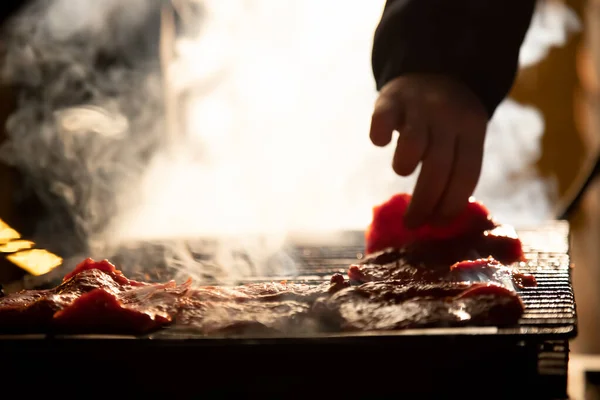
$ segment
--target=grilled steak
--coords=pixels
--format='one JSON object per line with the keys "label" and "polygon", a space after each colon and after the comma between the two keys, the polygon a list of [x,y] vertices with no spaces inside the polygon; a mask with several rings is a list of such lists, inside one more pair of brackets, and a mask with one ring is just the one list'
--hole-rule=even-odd
{"label": "grilled steak", "polygon": [[204,287],[190,290],[186,296],[180,300],[177,318],[178,329],[188,329],[206,334],[224,334],[231,335],[252,333],[253,334],[284,334],[288,332],[303,332],[319,330],[311,312],[312,305],[317,298],[339,291],[349,286],[339,274],[331,278],[331,282],[320,285],[311,285],[288,283],[264,283],[244,285],[232,288],[212,287]]}
{"label": "grilled steak", "polygon": [[499,326],[516,324],[523,313],[524,306],[516,293],[496,284],[453,282],[441,282],[425,284],[388,281],[384,282],[373,282],[342,290],[328,298],[319,299],[315,304],[314,309],[323,322],[329,325],[330,329],[348,331],[410,329],[436,327],[452,327],[472,325],[490,325]]}
{"label": "grilled steak", "polygon": [[369,255],[359,264],[350,266],[348,273],[353,286],[337,273],[328,284],[310,285],[282,282],[260,283],[231,287],[206,286],[192,289],[190,280],[180,286],[174,282],[151,284],[129,280],[108,261],[85,260],[54,289],[39,291],[26,291],[0,298],[0,331],[18,330],[90,333],[147,333],[171,325],[205,335],[281,334],[317,331],[323,327],[335,330],[384,330],[448,326],[516,324],[525,309],[517,293],[518,288],[535,286],[535,279],[501,263],[521,260],[523,256],[520,240],[507,229],[494,223],[481,203],[472,202],[463,214],[447,228],[426,227],[411,231],[404,228],[401,220],[407,201],[406,195],[399,195],[375,209],[373,222],[367,233]]}
{"label": "grilled steak", "polygon": [[298,330],[313,323],[310,316],[311,302],[289,300],[267,301],[259,299],[232,300],[208,301],[204,300],[202,295],[197,297],[198,293],[193,292],[181,300],[177,318],[177,325],[179,329],[186,329],[205,334],[225,334],[229,335],[256,334],[282,334]]}
{"label": "grilled steak", "polygon": [[407,194],[398,194],[373,209],[373,220],[366,232],[367,256],[360,264],[349,266],[348,275],[351,281],[362,285],[342,290],[328,298],[323,298],[316,302],[314,310],[335,329],[350,330],[385,330],[447,326],[516,324],[525,310],[517,293],[518,289],[537,285],[534,277],[502,264],[524,260],[522,245],[513,229],[496,223],[482,203],[470,201],[464,212],[447,226],[443,227],[427,225],[417,229],[407,229],[402,220],[412,197]]}
{"label": "grilled steak", "polygon": [[231,288],[210,286],[191,289],[191,280],[179,286],[174,281],[163,284],[149,284],[129,280],[108,261],[95,262],[89,258],[76,267],[74,271],[65,277],[62,284],[50,290],[24,291],[0,298],[0,332],[24,332],[113,333],[146,333],[174,323],[201,333],[212,334],[216,333],[273,332],[283,333],[303,324],[302,330],[310,323],[309,313],[313,303],[318,297],[338,291],[348,286],[341,275],[334,276],[329,284],[309,285],[280,282],[250,284]]}
{"label": "grilled steak", "polygon": [[[180,285],[170,282],[163,284],[149,284],[128,280],[111,263],[86,260],[64,279],[62,284],[51,290],[19,292],[0,299],[0,332],[19,331],[79,333],[145,333],[173,324],[180,328],[203,334],[280,334],[316,331],[322,326],[337,330],[402,329],[434,326],[499,325],[515,323],[522,314],[523,306],[516,293],[497,284],[465,282],[460,279],[463,270],[478,269],[483,273],[504,271],[500,264],[492,260],[485,260],[455,264],[447,275],[413,269],[407,264],[405,269],[372,269],[381,274],[388,270],[382,280],[351,287],[340,275],[334,275],[329,284],[309,285],[281,282],[251,284],[235,287],[190,287],[190,282]],[[387,261],[395,253],[382,253],[379,259]]]}
{"label": "grilled steak", "polygon": [[348,271],[348,275],[352,281],[360,283],[392,280],[405,285],[413,283],[422,284],[447,281],[454,282],[494,282],[509,288],[516,288],[531,287],[536,285],[535,279],[532,275],[520,273],[516,268],[503,265],[493,258],[481,259],[450,264],[436,260],[432,261],[410,252],[406,251],[389,249],[366,257],[360,264],[352,265]]}

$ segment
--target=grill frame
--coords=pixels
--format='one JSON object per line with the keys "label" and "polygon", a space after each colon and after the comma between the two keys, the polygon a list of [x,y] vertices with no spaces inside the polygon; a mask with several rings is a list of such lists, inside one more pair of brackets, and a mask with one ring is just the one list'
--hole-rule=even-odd
{"label": "grill frame", "polygon": [[[201,388],[178,389],[182,395],[214,393],[221,394],[251,393],[278,397],[285,390],[287,397],[300,397],[314,394],[315,389],[297,384],[321,374],[331,380],[348,380],[347,371],[327,364],[331,360],[342,366],[375,365],[368,370],[362,370],[361,378],[369,382],[395,380],[402,385],[373,387],[329,387],[332,394],[355,398],[382,397],[404,395],[413,398],[438,398],[452,394],[464,398],[517,398],[566,399],[568,368],[569,340],[577,335],[577,319],[575,299],[571,283],[571,270],[569,254],[569,225],[563,221],[554,221],[544,225],[519,231],[529,263],[520,269],[537,277],[539,287],[523,290],[526,312],[517,328],[481,327],[407,330],[403,331],[326,334],[289,337],[257,337],[253,338],[207,337],[169,329],[143,337],[94,335],[60,336],[26,335],[0,336],[0,354],[12,365],[10,370],[0,369],[6,379],[20,379],[19,371],[41,356],[51,357],[58,366],[42,378],[50,383],[61,378],[61,368],[69,368],[72,359],[84,354],[94,364],[85,371],[76,371],[71,367],[71,374],[83,374],[95,371],[99,373],[116,365],[128,374],[129,379],[142,385],[161,379],[195,379],[190,371],[173,372],[172,364],[192,357],[222,369],[245,362],[250,368],[234,370],[231,375],[240,385],[239,389],[228,387],[221,373],[202,369],[206,382]],[[342,245],[318,246],[297,242],[291,251],[299,261],[298,272],[295,276],[263,278],[254,280],[268,281],[282,279],[307,283],[321,283],[334,273],[346,271],[349,265],[358,261],[357,255],[363,247],[363,235],[360,231],[346,234]],[[526,388],[515,394],[513,386],[495,385],[493,394],[489,392],[489,376],[495,381],[515,381],[514,386],[527,381]],[[274,371],[269,360],[282,360],[282,355],[287,355],[286,371]],[[452,381],[464,381],[465,374],[470,377],[469,391],[465,392],[461,385],[452,388]],[[394,374],[384,368],[391,359],[398,360]],[[560,299],[559,307],[546,307],[554,299]],[[266,370],[278,378],[278,384],[264,374]],[[153,387],[149,393],[160,393],[160,388]]]}

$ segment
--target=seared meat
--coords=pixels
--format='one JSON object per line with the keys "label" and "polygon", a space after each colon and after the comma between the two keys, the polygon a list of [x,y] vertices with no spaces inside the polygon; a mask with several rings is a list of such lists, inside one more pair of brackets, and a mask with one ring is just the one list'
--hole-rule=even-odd
{"label": "seared meat", "polygon": [[207,334],[217,333],[270,332],[283,333],[310,321],[309,314],[313,303],[318,297],[333,293],[348,286],[341,275],[332,277],[331,283],[312,285],[282,282],[261,283],[232,287],[216,287],[210,286],[191,289],[191,280],[179,286],[174,282],[159,284],[149,284],[129,280],[108,261],[95,262],[89,259],[78,265],[74,271],[66,276],[62,284],[49,290],[19,292],[0,299],[0,332],[19,331],[86,333],[146,333],[174,323]]}
{"label": "seared meat", "polygon": [[186,296],[180,300],[177,322],[178,327],[206,334],[241,334],[245,333],[262,334],[284,334],[288,332],[304,332],[317,330],[311,311],[312,305],[317,299],[339,291],[350,286],[339,273],[332,277],[330,282],[319,285],[309,285],[283,282],[279,283],[262,283],[245,285],[231,288],[217,287],[204,287],[190,290]]}
{"label": "seared meat", "polygon": [[532,287],[536,285],[535,279],[532,275],[520,273],[515,267],[506,266],[491,258],[466,261],[450,264],[438,261],[425,260],[408,251],[402,251],[390,249],[385,251],[373,254],[367,257],[359,264],[350,266],[348,273],[351,280],[360,283],[368,282],[393,280],[405,285],[414,283],[423,284],[430,282],[450,281],[457,282],[467,281],[476,282],[494,282],[512,288]]}
{"label": "seared meat", "polygon": [[202,334],[254,334],[277,333],[282,334],[299,329],[304,325],[310,324],[310,316],[311,302],[292,300],[265,300],[257,298],[251,298],[242,300],[226,299],[218,301],[206,300],[202,293],[192,291],[189,295],[181,299],[177,316],[177,327],[189,329]]}
{"label": "seared meat", "polygon": [[425,284],[389,281],[385,282],[373,282],[342,290],[330,297],[321,299],[315,303],[314,312],[333,330],[353,331],[410,329],[434,327],[451,327],[473,325],[511,325],[517,323],[524,310],[524,306],[516,293],[499,285],[491,284],[474,284],[462,282],[442,282]]}
{"label": "seared meat", "polygon": [[370,251],[385,244],[393,247],[369,254],[360,264],[350,266],[348,273],[350,280],[361,286],[353,286],[338,273],[327,283],[316,285],[282,282],[257,283],[233,287],[206,286],[192,289],[190,281],[180,285],[173,282],[152,284],[130,280],[107,261],[85,260],[63,279],[62,284],[50,290],[26,291],[0,298],[0,332],[23,331],[89,333],[125,333],[142,334],[173,325],[202,334],[281,334],[318,331],[322,327],[338,330],[380,330],[448,326],[483,325],[503,325],[516,323],[525,309],[516,292],[519,288],[535,286],[535,279],[501,263],[492,257],[479,258],[479,254],[496,255],[502,260],[522,260],[521,243],[517,237],[493,222],[481,204],[472,202],[466,212],[448,228],[425,227],[416,231],[408,231],[395,219],[406,197],[397,196],[377,210],[373,223],[367,235]]}
{"label": "seared meat", "polygon": [[178,299],[186,293],[191,281],[179,286],[174,282],[152,285],[128,280],[111,264],[106,261],[96,263],[89,259],[79,265],[72,273],[67,275],[62,284],[50,290],[24,291],[0,298],[0,331],[53,331],[109,333],[141,333],[162,327],[171,322],[175,313]]}

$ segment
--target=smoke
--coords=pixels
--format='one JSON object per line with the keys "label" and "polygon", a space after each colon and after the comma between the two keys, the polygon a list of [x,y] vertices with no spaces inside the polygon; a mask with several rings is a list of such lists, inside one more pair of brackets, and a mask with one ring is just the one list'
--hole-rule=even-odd
{"label": "smoke", "polygon": [[161,115],[163,109],[158,61],[152,46],[158,36],[158,3],[140,0],[128,2],[104,1],[97,2],[62,0],[50,2],[35,2],[6,27],[6,59],[2,73],[5,82],[16,87],[18,95],[18,106],[7,122],[8,141],[1,150],[1,160],[20,169],[26,179],[24,190],[35,193],[47,207],[48,218],[40,222],[36,239],[43,246],[65,255],[90,251],[102,237],[111,218],[125,211],[133,201],[127,189],[138,181],[162,136]]}
{"label": "smoke", "polygon": [[[170,258],[165,262],[177,272],[202,280],[206,273],[220,280],[241,279],[268,273],[294,274],[293,260],[282,250],[287,233],[316,233],[363,229],[369,222],[373,205],[400,191],[411,191],[417,174],[404,180],[394,175],[390,167],[393,148],[377,149],[368,142],[369,117],[376,97],[370,63],[373,32],[383,7],[383,1],[345,2],[341,18],[338,0],[214,0],[173,2],[189,30],[175,42],[175,57],[165,72],[169,89],[177,100],[178,124],[177,140],[168,149],[161,146],[166,133],[160,65],[152,43],[157,43],[160,1],[85,1],[64,0],[41,3],[24,13],[10,26],[5,79],[21,87],[20,105],[8,124],[10,138],[2,153],[2,159],[26,172],[30,185],[52,210],[52,217],[40,227],[40,237],[61,238],[61,243],[45,241],[72,253],[73,241],[64,240],[74,229],[77,241],[86,252],[106,255],[123,244],[139,241],[168,241]],[[534,223],[549,217],[555,191],[553,183],[541,180],[534,169],[540,150],[543,120],[538,111],[509,100],[502,104],[490,126],[482,179],[476,193],[500,219],[509,223]],[[528,64],[539,59],[551,45],[561,45],[572,24],[546,23],[539,17],[528,36],[529,49],[521,56]],[[217,265],[192,257],[187,238],[220,238],[212,251]],[[190,5],[202,5],[202,13],[190,13]]]}
{"label": "smoke", "polygon": [[[534,165],[541,156],[541,141],[544,131],[544,116],[534,107],[520,104],[511,99],[506,99],[498,108],[488,128],[485,150],[485,158],[481,177],[475,196],[482,199],[499,220],[518,226],[531,226],[549,219],[555,219],[554,211],[557,198],[557,185],[555,179],[541,177]],[[581,25],[577,15],[562,2],[552,1],[541,1],[538,6],[520,52],[520,68],[532,67],[544,59],[551,48],[565,45],[570,35],[580,30]]]}
{"label": "smoke", "polygon": [[551,48],[565,45],[571,34],[578,32],[582,27],[579,19],[575,12],[562,2],[553,0],[538,2],[537,12],[534,15],[530,28],[526,36],[520,52],[520,65],[522,68],[531,66],[536,64],[545,58]]}

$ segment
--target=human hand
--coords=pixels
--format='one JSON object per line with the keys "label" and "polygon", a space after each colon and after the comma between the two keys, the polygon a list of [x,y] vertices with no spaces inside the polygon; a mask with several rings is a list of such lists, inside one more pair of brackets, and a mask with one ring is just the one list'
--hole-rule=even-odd
{"label": "human hand", "polygon": [[390,144],[394,131],[400,132],[393,160],[393,169],[399,176],[407,176],[413,173],[421,161],[422,165],[413,193],[412,200],[405,214],[405,224],[412,229],[427,223],[438,225],[448,223],[464,209],[477,184],[480,175],[488,117],[486,110],[474,93],[463,84],[450,78],[438,75],[412,74],[393,79],[381,89],[375,107],[371,123],[370,138],[374,145],[382,147]]}

